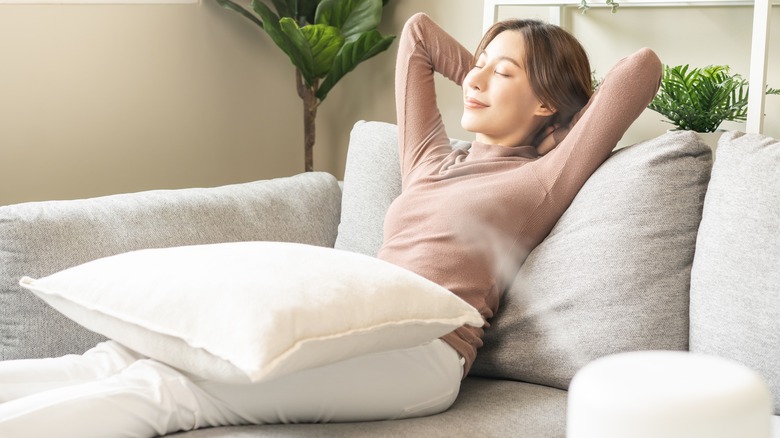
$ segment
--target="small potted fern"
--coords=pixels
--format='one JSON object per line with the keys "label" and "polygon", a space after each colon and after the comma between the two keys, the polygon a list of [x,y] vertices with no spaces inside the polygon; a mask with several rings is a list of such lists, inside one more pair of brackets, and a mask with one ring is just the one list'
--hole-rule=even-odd
{"label": "small potted fern", "polygon": [[[691,68],[687,65],[673,66],[664,66],[664,71],[659,91],[648,107],[667,118],[667,122],[673,124],[677,130],[690,130],[699,133],[709,144],[717,142],[717,130],[724,121],[745,122],[747,115],[748,93],[748,82],[738,74],[731,74],[728,66],[713,65],[702,68]],[[780,94],[780,89],[767,88],[767,94]],[[716,133],[714,139],[708,139],[706,133]]]}

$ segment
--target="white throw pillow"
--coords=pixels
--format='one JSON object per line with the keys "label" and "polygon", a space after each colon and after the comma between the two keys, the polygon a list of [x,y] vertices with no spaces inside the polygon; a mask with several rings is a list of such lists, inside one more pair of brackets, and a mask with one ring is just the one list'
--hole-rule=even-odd
{"label": "white throw pillow", "polygon": [[20,283],[63,314],[89,329],[106,336],[140,353],[199,376],[227,382],[257,382],[372,352],[412,347],[437,338],[463,325],[482,325],[483,321],[477,310],[444,288],[410,271],[366,255],[311,245],[275,242],[242,242],[133,251],[89,262],[40,279],[23,278]]}

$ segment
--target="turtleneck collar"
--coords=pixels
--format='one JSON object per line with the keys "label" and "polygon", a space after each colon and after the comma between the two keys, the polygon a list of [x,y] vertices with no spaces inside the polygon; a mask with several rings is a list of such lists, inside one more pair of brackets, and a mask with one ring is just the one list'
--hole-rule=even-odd
{"label": "turtleneck collar", "polygon": [[478,141],[474,141],[469,149],[469,158],[472,159],[493,158],[510,157],[518,157],[534,159],[540,157],[535,147],[528,145],[512,147],[503,146],[484,143]]}

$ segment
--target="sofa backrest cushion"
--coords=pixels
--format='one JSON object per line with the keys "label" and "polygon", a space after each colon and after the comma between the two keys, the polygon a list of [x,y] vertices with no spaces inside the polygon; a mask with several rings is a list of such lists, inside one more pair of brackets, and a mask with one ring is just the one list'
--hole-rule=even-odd
{"label": "sofa backrest cushion", "polygon": [[388,123],[372,121],[358,121],[351,131],[346,163],[343,185],[341,221],[339,225],[335,248],[376,256],[383,240],[383,226],[385,213],[394,199],[400,194],[401,188],[400,166],[397,139],[397,126]]}
{"label": "sofa backrest cushion", "polygon": [[713,354],[737,360],[759,372],[767,382],[774,397],[774,413],[780,416],[780,141],[762,135],[727,132],[720,139],[710,185],[706,196],[691,278],[691,351]]}
{"label": "sofa backrest cushion", "polygon": [[[383,240],[383,225],[386,212],[393,201],[401,192],[401,183],[398,138],[396,125],[384,122],[372,121],[357,121],[351,132],[343,184],[342,213],[335,248],[376,256]],[[467,149],[471,143],[459,140],[451,140],[453,148]]]}
{"label": "sofa backrest cushion", "polygon": [[690,271],[703,201],[712,163],[711,151],[693,132],[669,132],[659,137],[616,151],[590,178],[548,236],[529,256],[503,299],[502,304],[485,335],[485,344],[478,354],[472,374],[518,380],[566,389],[576,371],[594,359],[618,352],[649,349],[686,350],[688,346],[688,310]]}
{"label": "sofa backrest cushion", "polygon": [[287,241],[332,247],[335,240],[339,216],[341,191],[335,178],[329,174],[317,172],[290,177],[214,188],[152,191],[103,197],[83,200],[39,202],[0,207],[0,356],[0,360],[59,356],[71,353],[81,353],[104,339],[64,317],[17,284],[23,276],[39,278],[94,259],[138,249],[239,241],[264,240]]}

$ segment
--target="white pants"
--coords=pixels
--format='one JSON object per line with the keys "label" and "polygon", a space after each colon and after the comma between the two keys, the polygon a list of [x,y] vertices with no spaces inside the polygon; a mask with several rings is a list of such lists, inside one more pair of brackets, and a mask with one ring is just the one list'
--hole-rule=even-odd
{"label": "white pants", "polygon": [[82,355],[72,355],[51,359],[33,359],[0,362],[0,438],[46,437],[102,438],[107,437],[151,437],[183,430],[222,425],[377,420],[425,416],[445,411],[454,401],[458,393],[464,365],[455,351],[440,339],[414,348],[376,353],[254,384],[229,384],[210,381],[186,374],[157,361],[142,356],[112,341],[105,342]]}

